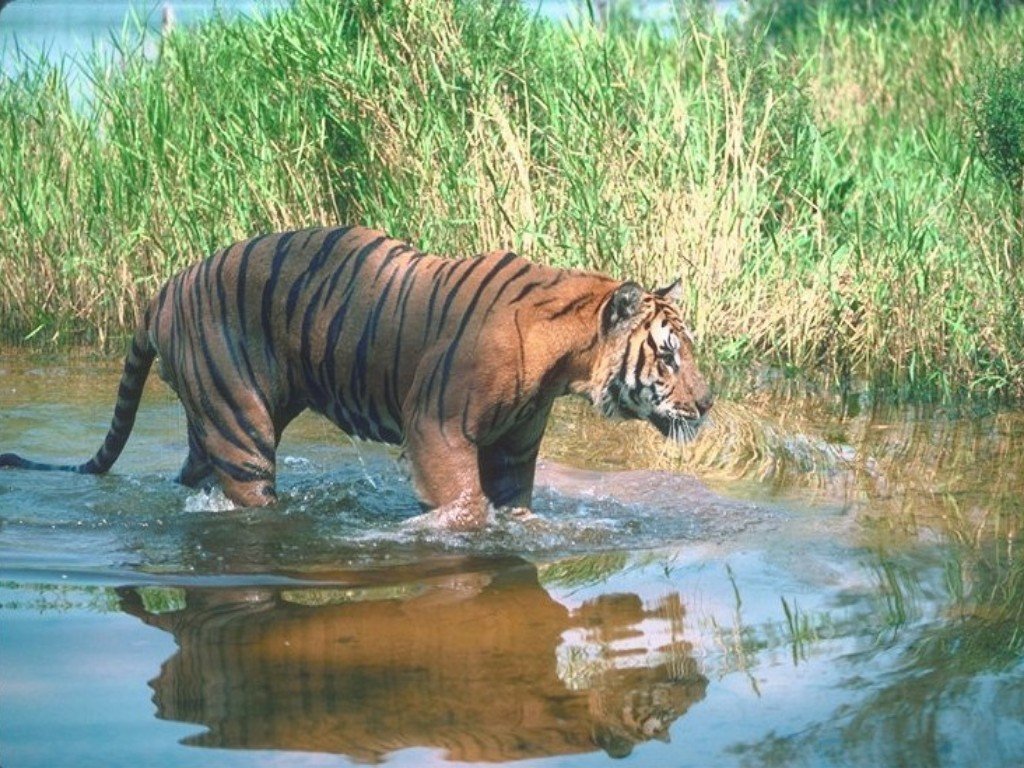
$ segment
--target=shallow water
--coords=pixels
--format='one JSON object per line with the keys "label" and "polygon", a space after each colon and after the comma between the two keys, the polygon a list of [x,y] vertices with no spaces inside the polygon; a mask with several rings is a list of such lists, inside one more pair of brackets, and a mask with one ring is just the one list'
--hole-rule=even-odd
{"label": "shallow water", "polygon": [[[135,433],[114,473],[100,478],[0,470],[0,765],[16,766],[307,766],[379,763],[408,766],[486,762],[538,766],[596,766],[621,758],[640,766],[1017,765],[1024,763],[1024,562],[1016,538],[1023,516],[1024,420],[1017,414],[871,408],[864,398],[791,397],[758,393],[718,404],[715,424],[691,447],[672,449],[640,425],[606,424],[573,404],[559,408],[543,450],[534,522],[494,519],[483,533],[454,535],[410,530],[402,522],[419,511],[394,452],[369,444],[355,444],[315,417],[299,419],[281,443],[280,502],[273,510],[234,510],[221,495],[179,488],[171,481],[184,455],[184,418],[170,393],[156,381],[147,393]],[[117,364],[65,358],[45,360],[0,356],[0,448],[40,458],[83,461],[96,449],[108,424],[118,373]]]}

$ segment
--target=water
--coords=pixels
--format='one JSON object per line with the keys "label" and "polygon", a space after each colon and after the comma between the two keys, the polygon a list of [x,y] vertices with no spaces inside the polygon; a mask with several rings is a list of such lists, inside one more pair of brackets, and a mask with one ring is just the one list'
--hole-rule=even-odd
{"label": "water", "polygon": [[[170,482],[184,454],[184,419],[170,392],[153,380],[125,456],[105,478],[0,470],[0,761],[6,766],[435,765],[514,762],[523,766],[601,766],[625,757],[637,766],[1004,766],[1024,763],[1024,563],[1018,545],[1024,421],[1018,414],[872,409],[861,400],[758,394],[717,406],[717,424],[693,447],[676,451],[640,425],[609,425],[573,404],[560,407],[545,444],[534,522],[495,519],[480,534],[423,533],[402,524],[419,511],[393,451],[369,444],[353,444],[316,417],[299,419],[282,441],[281,503],[271,510],[234,510],[220,495],[182,489]],[[119,370],[107,361],[0,356],[0,449],[64,460],[82,460],[96,448],[108,421]]]}
{"label": "water", "polygon": [[32,61],[42,55],[55,64],[63,64],[72,75],[78,70],[71,62],[97,51],[107,58],[126,43],[128,47],[144,42],[153,50],[161,28],[165,5],[173,8],[174,23],[185,26],[192,25],[217,15],[230,18],[241,14],[248,15],[265,14],[285,5],[287,0],[175,0],[169,3],[164,0],[91,0],[87,3],[64,0],[14,0],[0,12],[0,71],[12,75],[20,71],[26,61]]}

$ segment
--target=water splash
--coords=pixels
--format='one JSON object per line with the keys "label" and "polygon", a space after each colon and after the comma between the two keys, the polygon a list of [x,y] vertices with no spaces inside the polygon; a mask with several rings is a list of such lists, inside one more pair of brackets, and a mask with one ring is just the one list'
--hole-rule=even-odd
{"label": "water splash", "polygon": [[184,511],[189,513],[206,512],[222,512],[234,510],[238,508],[223,492],[219,487],[211,489],[204,489],[197,491],[186,498],[184,504]]}

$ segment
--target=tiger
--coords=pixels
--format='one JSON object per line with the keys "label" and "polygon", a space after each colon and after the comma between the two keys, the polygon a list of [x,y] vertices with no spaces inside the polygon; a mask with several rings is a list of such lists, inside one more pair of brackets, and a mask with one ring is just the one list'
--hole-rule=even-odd
{"label": "tiger", "polygon": [[219,485],[227,499],[244,508],[276,503],[276,452],[283,430],[306,408],[323,415],[350,436],[401,446],[426,524],[467,531],[483,527],[494,509],[529,515],[539,448],[555,398],[580,395],[606,417],[646,420],[665,436],[682,442],[695,436],[715,400],[695,361],[695,340],[680,311],[681,281],[653,292],[597,272],[557,268],[535,263],[505,249],[458,260],[425,253],[380,231],[356,226],[314,228],[265,234],[227,246],[170,278],[143,310],[126,355],[111,426],[94,457],[78,466],[44,463],[0,453],[0,467],[105,474],[121,454],[134,425],[145,381],[156,358],[159,374],[180,399],[186,416],[188,453],[176,481],[188,487]]}

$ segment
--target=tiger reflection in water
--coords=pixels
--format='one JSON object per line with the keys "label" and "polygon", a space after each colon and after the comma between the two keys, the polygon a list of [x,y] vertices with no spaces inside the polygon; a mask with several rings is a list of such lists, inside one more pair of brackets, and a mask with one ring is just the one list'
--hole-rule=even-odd
{"label": "tiger reflection in water", "polygon": [[179,647],[151,683],[159,718],[200,724],[209,729],[184,741],[197,746],[327,752],[374,764],[396,750],[414,747],[440,748],[451,761],[501,761],[592,752],[600,748],[614,757],[628,756],[636,744],[652,739],[667,740],[670,725],[705,695],[707,679],[699,673],[688,644],[680,639],[684,609],[674,593],[648,609],[632,594],[603,595],[571,611],[547,594],[533,565],[516,558],[458,561],[334,575],[344,588],[294,590],[278,587],[185,589],[183,608],[163,613],[147,612],[141,590],[120,589],[121,608],[148,624],[172,633]]}

